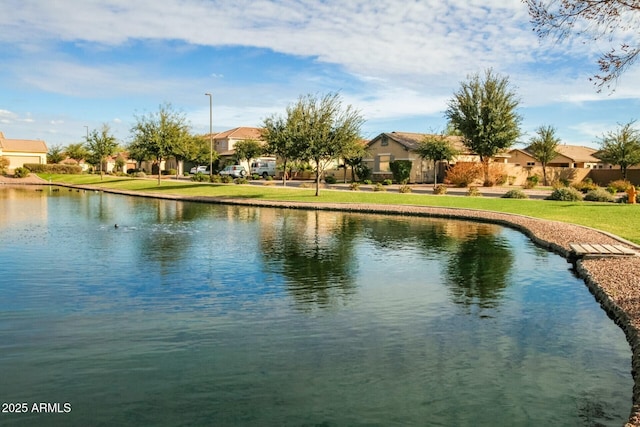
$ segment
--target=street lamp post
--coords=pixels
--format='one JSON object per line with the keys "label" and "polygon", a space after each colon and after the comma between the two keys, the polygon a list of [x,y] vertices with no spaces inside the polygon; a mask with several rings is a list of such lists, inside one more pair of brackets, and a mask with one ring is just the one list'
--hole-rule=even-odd
{"label": "street lamp post", "polygon": [[210,101],[210,134],[209,132],[210,138],[210,162],[209,166],[210,176],[210,180],[212,177],[212,170],[213,154],[212,156],[213,150],[213,144],[212,123],[212,94],[210,93],[205,93],[205,96],[208,96]]}
{"label": "street lamp post", "polygon": [[86,125],[83,126],[86,128],[86,142],[88,142],[89,135],[88,126]]}

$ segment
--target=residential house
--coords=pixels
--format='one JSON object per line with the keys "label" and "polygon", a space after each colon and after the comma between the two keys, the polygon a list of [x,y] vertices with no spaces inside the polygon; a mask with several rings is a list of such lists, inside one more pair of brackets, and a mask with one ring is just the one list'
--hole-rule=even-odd
{"label": "residential house", "polygon": [[[557,146],[556,151],[559,154],[549,162],[547,163],[547,167],[590,169],[602,168],[606,166],[598,159],[594,155],[598,150],[588,147],[562,144]],[[541,166],[540,162],[536,161],[527,148],[522,149],[516,148],[509,152],[510,156],[508,163],[524,167],[532,167]]]}
{"label": "residential house", "polygon": [[9,160],[9,164],[8,169],[15,169],[29,163],[42,164],[47,164],[47,154],[48,150],[44,141],[40,140],[29,140],[9,139],[5,138],[3,132],[0,132],[0,156]]}
{"label": "residential house", "polygon": [[[214,149],[221,158],[229,158],[235,156],[235,144],[240,141],[253,140],[264,142],[262,138],[262,131],[260,128],[250,127],[238,127],[213,135]],[[208,138],[208,134],[203,137]]]}
{"label": "residential house", "polygon": [[[432,183],[434,178],[434,161],[421,159],[414,151],[429,134],[402,132],[391,132],[381,134],[371,140],[368,145],[368,156],[363,160],[372,171],[374,181],[380,181],[392,177],[390,162],[397,160],[408,160],[412,162],[410,182],[415,183]],[[462,137],[456,136],[445,136],[459,153],[451,163],[462,162],[480,162],[480,157],[476,154],[471,152],[462,142]],[[502,154],[494,157],[492,161],[498,163],[506,163],[507,155]],[[438,181],[443,181],[444,169],[438,168]]]}

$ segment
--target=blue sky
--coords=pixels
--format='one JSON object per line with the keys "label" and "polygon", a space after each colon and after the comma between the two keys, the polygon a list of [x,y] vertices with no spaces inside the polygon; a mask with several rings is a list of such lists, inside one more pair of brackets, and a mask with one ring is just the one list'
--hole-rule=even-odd
{"label": "blue sky", "polygon": [[609,40],[584,42],[576,38],[561,42],[538,39],[531,29],[526,7],[520,0],[117,0],[3,0],[0,4],[0,130],[10,139],[44,139],[50,147],[83,141],[86,130],[98,129],[106,122],[123,145],[129,142],[134,117],[156,111],[165,101],[187,117],[195,134],[209,132],[209,98],[203,94],[213,92],[213,131],[221,131],[239,126],[259,126],[268,115],[280,114],[301,95],[339,92],[345,104],[352,104],[367,119],[361,131],[365,139],[389,131],[438,132],[446,126],[444,114],[448,100],[470,74],[490,68],[509,79],[521,102],[523,144],[530,139],[539,125],[554,125],[563,143],[596,147],[600,135],[638,117],[640,102],[640,66],[629,69],[616,84],[615,91],[598,92],[588,79],[596,70],[597,55],[611,48]]}

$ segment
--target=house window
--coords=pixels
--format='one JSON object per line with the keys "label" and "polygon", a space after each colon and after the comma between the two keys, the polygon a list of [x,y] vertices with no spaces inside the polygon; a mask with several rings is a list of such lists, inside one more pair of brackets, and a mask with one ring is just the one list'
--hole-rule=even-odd
{"label": "house window", "polygon": [[530,167],[531,167],[535,166],[535,162],[527,162],[527,166]]}
{"label": "house window", "polygon": [[381,146],[388,146],[389,142],[388,138],[386,135],[382,137],[381,142]]}
{"label": "house window", "polygon": [[391,170],[389,164],[392,160],[391,155],[379,155],[378,158],[378,171],[381,172],[390,172]]}

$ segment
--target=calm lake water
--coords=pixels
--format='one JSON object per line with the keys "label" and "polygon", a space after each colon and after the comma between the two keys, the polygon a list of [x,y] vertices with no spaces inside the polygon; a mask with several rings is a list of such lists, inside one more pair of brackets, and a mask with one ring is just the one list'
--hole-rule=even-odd
{"label": "calm lake water", "polygon": [[[0,425],[178,426],[182,425],[401,426],[570,426],[623,425],[631,409],[630,349],[621,330],[609,319],[563,258],[536,247],[519,232],[498,226],[459,221],[222,206],[136,198],[90,192],[0,186],[0,402],[29,404],[27,414],[0,413]],[[34,413],[32,404],[49,403],[50,413]]]}

